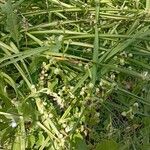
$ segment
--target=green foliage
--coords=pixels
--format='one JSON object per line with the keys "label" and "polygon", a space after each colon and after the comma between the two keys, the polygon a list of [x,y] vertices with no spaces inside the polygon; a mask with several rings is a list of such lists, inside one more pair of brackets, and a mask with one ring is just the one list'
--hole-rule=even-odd
{"label": "green foliage", "polygon": [[78,133],[79,134],[74,135],[73,138],[73,145],[72,146],[74,150],[87,150],[88,149],[86,144],[85,141],[82,136]]}
{"label": "green foliage", "polygon": [[49,150],[129,150],[148,150],[150,146],[150,77],[149,73],[150,69],[150,44],[149,39],[150,35],[149,22],[149,1],[128,0],[124,1],[120,0],[72,0],[68,1],[52,0],[39,1],[31,0],[2,0],[0,3],[0,100],[0,148],[6,149],[21,150],[30,149]]}
{"label": "green foliage", "polygon": [[106,140],[104,141],[103,141],[96,146],[96,150],[119,150],[119,146],[118,145],[115,141],[111,140]]}
{"label": "green foliage", "polygon": [[17,12],[14,12],[18,10],[14,10],[14,7],[11,0],[8,0],[5,4],[1,5],[2,11],[6,16],[7,20],[6,18],[6,26],[5,26],[7,31],[10,32],[11,35],[13,39],[14,39],[18,46],[19,46],[19,41],[20,37],[18,36],[20,36],[19,31],[19,26],[18,22],[19,23],[17,19],[18,15],[17,17]]}

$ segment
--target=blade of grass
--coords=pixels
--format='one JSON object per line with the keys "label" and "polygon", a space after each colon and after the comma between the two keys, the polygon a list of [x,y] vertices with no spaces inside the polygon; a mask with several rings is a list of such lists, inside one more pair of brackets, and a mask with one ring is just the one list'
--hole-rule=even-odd
{"label": "blade of grass", "polygon": [[[19,72],[25,81],[27,85],[29,88],[30,90],[31,88],[31,84],[27,77],[26,76],[26,75],[18,63],[15,62],[13,58],[9,61],[11,62],[12,61]],[[11,54],[8,50],[4,49],[3,50],[9,57]],[[8,61],[8,63],[9,63],[9,62]]]}
{"label": "blade of grass", "polygon": [[92,82],[94,86],[96,81],[97,75],[97,64],[98,60],[99,48],[99,33],[98,28],[99,14],[100,5],[99,0],[95,0],[95,8],[96,6],[95,11],[95,28],[94,26],[95,30],[95,34],[94,43],[93,58],[93,62],[97,62],[94,64],[93,63],[92,72]]}
{"label": "blade of grass", "polygon": [[44,141],[39,149],[39,150],[43,150],[47,145],[50,140],[50,138],[48,136],[45,141]]}
{"label": "blade of grass", "polygon": [[127,94],[132,97],[137,99],[138,102],[139,100],[139,102],[148,106],[150,106],[150,103],[143,98],[136,95],[126,90],[119,87],[117,87],[117,91],[118,90],[126,94]]}
{"label": "blade of grass", "polygon": [[52,134],[50,130],[47,129],[42,123],[38,121],[37,124],[37,125],[47,133],[53,142],[53,138],[54,139],[58,142],[60,142],[60,141],[56,136]]}
{"label": "blade of grass", "polygon": [[133,59],[129,59],[128,57],[128,61],[131,62],[136,63],[134,64],[139,65],[144,68],[150,70],[150,66],[149,65],[144,63],[141,61],[140,61]]}
{"label": "blade of grass", "polygon": [[21,115],[20,120],[20,132],[21,134],[20,139],[20,143],[19,141],[20,145],[20,150],[25,150],[26,148],[26,136],[25,132],[26,134],[25,128],[24,119]]}
{"label": "blade of grass", "polygon": [[[33,49],[28,50],[23,52],[20,52],[16,54],[6,56],[0,59],[0,61],[1,63],[6,60],[9,60],[8,62],[1,64],[0,67],[1,68],[5,66],[13,63],[24,59],[31,56],[36,55],[49,49],[51,48],[47,46],[45,47],[41,47]],[[10,60],[8,59],[12,59]],[[16,57],[18,58],[15,58]]]}
{"label": "blade of grass", "polygon": [[[56,21],[48,23],[44,23],[30,27],[28,27],[27,31],[35,29],[45,28],[50,27],[54,27],[60,25],[61,26],[66,24],[70,24],[84,22],[88,22],[85,20],[68,20],[64,21]],[[27,29],[23,29],[19,32],[25,32],[26,30]]]}
{"label": "blade of grass", "polygon": [[147,29],[147,27],[143,27],[145,28],[143,29],[136,34],[134,35],[132,39],[129,39],[121,43],[120,43],[115,47],[111,49],[111,50],[106,52],[99,60],[99,62],[104,61],[105,62],[112,57],[117,54],[117,53],[122,51],[129,46],[135,42],[137,42],[136,37],[140,37],[138,36],[143,37],[145,37],[149,35],[150,34],[150,30],[148,30],[143,33],[143,30],[146,29]]}
{"label": "blade of grass", "polygon": [[18,96],[18,91],[16,85],[16,84],[12,78],[5,73],[4,72],[0,72],[0,77],[4,79],[10,86],[12,86],[15,91],[17,96]]}
{"label": "blade of grass", "polygon": [[[24,60],[21,60],[21,61],[26,72],[29,78],[31,83],[32,83],[32,79],[27,66],[26,65]],[[19,51],[15,44],[12,42],[11,41],[10,45],[12,48],[13,49],[17,52],[14,53],[19,53]]]}
{"label": "blade of grass", "polygon": [[43,46],[43,42],[42,41],[31,34],[27,32],[26,31],[26,35],[27,35],[38,44],[41,46]]}
{"label": "blade of grass", "polygon": [[42,30],[40,31],[32,31],[29,33],[34,34],[66,34],[79,35],[83,35],[87,33],[73,31],[67,30]]}
{"label": "blade of grass", "polygon": [[62,6],[68,8],[74,7],[73,6],[65,3],[58,0],[48,0],[51,2],[55,4],[59,4],[57,5]]}
{"label": "blade of grass", "polygon": [[[23,59],[24,59],[33,55],[36,55],[40,53],[49,49],[51,48],[47,46],[43,46],[45,47],[34,48],[27,50],[26,50],[22,52],[20,52],[16,54],[4,56],[5,57],[0,58],[0,63],[2,63],[4,61],[14,58],[15,60],[15,57],[19,57],[17,61]],[[2,47],[2,48],[4,52],[7,50],[3,49],[4,48],[9,49],[5,47]],[[3,66],[5,66],[4,63]],[[10,48],[12,49],[11,46]],[[10,62],[9,64],[11,64]]]}

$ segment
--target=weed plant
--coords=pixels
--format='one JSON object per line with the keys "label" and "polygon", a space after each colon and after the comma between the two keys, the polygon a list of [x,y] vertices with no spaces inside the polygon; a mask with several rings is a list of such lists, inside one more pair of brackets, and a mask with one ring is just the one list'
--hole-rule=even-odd
{"label": "weed plant", "polygon": [[0,104],[0,143],[1,149],[8,150],[10,149],[15,150],[85,150],[150,150],[150,47],[150,4],[149,0],[64,0],[0,0]]}

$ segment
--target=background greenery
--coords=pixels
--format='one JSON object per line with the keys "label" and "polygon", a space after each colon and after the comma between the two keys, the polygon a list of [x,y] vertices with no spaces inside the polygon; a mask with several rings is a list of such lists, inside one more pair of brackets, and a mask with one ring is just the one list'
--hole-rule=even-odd
{"label": "background greenery", "polygon": [[150,148],[150,58],[150,0],[144,0],[65,0],[61,1],[57,0],[0,0],[0,104],[0,143],[1,149],[26,150],[35,149],[66,150],[149,150]]}

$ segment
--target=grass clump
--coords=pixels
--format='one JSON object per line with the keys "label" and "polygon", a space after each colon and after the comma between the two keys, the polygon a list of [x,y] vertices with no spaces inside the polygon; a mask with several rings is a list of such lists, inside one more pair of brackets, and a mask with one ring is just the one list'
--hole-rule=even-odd
{"label": "grass clump", "polygon": [[29,1],[19,0],[17,1],[5,0],[0,2],[0,26],[1,30],[0,35],[0,117],[0,146],[4,149],[16,149],[20,150],[28,149],[77,150],[107,150],[149,149],[150,145],[150,118],[149,120],[150,112],[149,108],[150,104],[150,77],[149,73],[150,69],[150,46],[149,39],[150,35],[149,22],[149,1],[142,1],[100,0],[71,1],[46,0],[37,2],[33,0]]}

